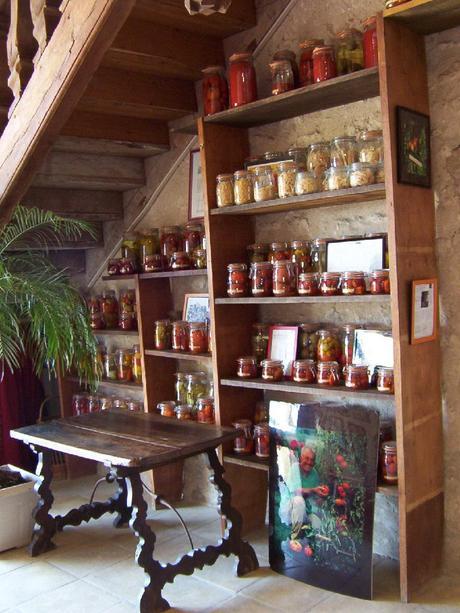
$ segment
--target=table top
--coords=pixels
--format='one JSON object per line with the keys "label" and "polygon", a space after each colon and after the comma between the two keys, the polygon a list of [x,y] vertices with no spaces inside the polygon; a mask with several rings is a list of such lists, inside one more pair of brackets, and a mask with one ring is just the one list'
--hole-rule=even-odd
{"label": "table top", "polygon": [[177,420],[146,413],[132,413],[122,409],[114,409],[103,412],[55,420],[10,431],[11,437],[39,447],[62,452],[119,467],[148,469],[200,453],[210,448],[214,448],[225,442],[233,440],[240,432],[232,428]]}

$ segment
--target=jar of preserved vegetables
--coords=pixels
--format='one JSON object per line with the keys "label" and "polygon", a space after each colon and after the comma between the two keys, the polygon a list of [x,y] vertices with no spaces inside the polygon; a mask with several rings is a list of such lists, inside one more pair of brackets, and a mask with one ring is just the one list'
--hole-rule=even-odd
{"label": "jar of preserved vegetables", "polygon": [[370,293],[374,295],[385,294],[390,294],[390,287],[389,270],[385,269],[380,270],[374,270],[370,275]]}
{"label": "jar of preserved vegetables", "polygon": [[230,65],[229,75],[230,85],[230,107],[238,107],[257,100],[257,86],[256,75],[254,67],[252,55],[249,53],[236,53],[229,58]]}
{"label": "jar of preserved vegetables", "polygon": [[355,333],[358,326],[351,324],[347,324],[342,327],[342,356],[340,362],[343,366],[350,366],[353,362],[353,355],[354,349]]}
{"label": "jar of preserved vegetables", "polygon": [[336,362],[322,362],[317,364],[317,384],[323,385],[338,386],[340,382],[339,364]]}
{"label": "jar of preserved vegetables", "polygon": [[257,358],[253,356],[248,356],[244,357],[237,358],[237,376],[241,378],[257,378]]}
{"label": "jar of preserved vegetables", "polygon": [[382,161],[374,166],[375,172],[375,183],[384,183],[385,181],[385,174],[384,165]]}
{"label": "jar of preserved vegetables", "polygon": [[289,246],[287,242],[274,242],[270,244],[270,249],[268,253],[268,261],[273,264],[277,261],[289,260],[291,256],[291,252]]}
{"label": "jar of preserved vegetables", "polygon": [[311,39],[300,42],[301,56],[299,66],[299,76],[300,86],[306,86],[314,83],[313,66],[313,59],[312,55],[315,48],[324,46],[324,39]]}
{"label": "jar of preserved vegetables", "polygon": [[133,379],[133,358],[134,354],[132,350],[124,349],[120,349],[116,352],[117,366],[117,380],[125,382],[131,382]]}
{"label": "jar of preserved vegetables", "polygon": [[208,379],[206,373],[202,372],[198,372],[196,373],[187,374],[186,378],[187,386],[186,397],[187,401],[186,403],[194,407],[199,397],[206,397],[209,393],[209,384]]}
{"label": "jar of preserved vegetables", "polygon": [[357,162],[352,164],[349,169],[349,182],[351,187],[356,187],[374,184],[375,182],[375,165],[361,162]]}
{"label": "jar of preserved vegetables", "polygon": [[334,362],[339,363],[341,360],[342,347],[337,330],[333,329],[325,330],[327,329],[318,330],[317,358],[319,362]]}
{"label": "jar of preserved vegetables", "polygon": [[275,177],[272,169],[268,166],[262,166],[256,168],[254,171],[254,200],[257,202],[269,200],[273,199],[277,197],[277,189]]}
{"label": "jar of preserved vegetables", "polygon": [[195,250],[201,248],[201,244],[203,229],[202,225],[199,223],[190,222],[185,225],[183,233],[183,247],[185,252],[191,257]]}
{"label": "jar of preserved vegetables", "polygon": [[202,70],[203,76],[202,87],[203,107],[204,115],[206,116],[221,112],[228,108],[228,87],[224,67],[220,66],[210,66]]}
{"label": "jar of preserved vegetables", "polygon": [[395,441],[390,441],[383,443],[381,455],[381,472],[384,481],[390,484],[396,485],[398,481],[397,447]]}
{"label": "jar of preserved vegetables", "polygon": [[139,239],[140,255],[141,266],[145,273],[145,263],[147,258],[151,256],[160,252],[160,237],[158,228],[153,228],[149,230],[149,232],[141,235]]}
{"label": "jar of preserved vegetables", "polygon": [[256,405],[254,417],[254,423],[256,424],[270,421],[269,420],[269,412],[267,404],[263,401],[257,401]]}
{"label": "jar of preserved vegetables", "polygon": [[247,419],[239,419],[232,424],[234,428],[242,431],[241,435],[234,439],[234,453],[242,455],[247,455],[253,453],[254,441],[252,435],[252,422]]}
{"label": "jar of preserved vegetables", "polygon": [[120,273],[120,259],[118,258],[113,258],[109,260],[107,269],[107,273],[109,276],[113,276],[121,274]]}
{"label": "jar of preserved vegetables", "polygon": [[100,302],[101,309],[106,329],[113,329],[118,327],[118,302],[115,295],[115,291],[111,290],[104,290]]}
{"label": "jar of preserved vegetables", "polygon": [[295,195],[305,195],[310,193],[314,193],[319,191],[319,185],[318,180],[313,172],[305,170],[298,170],[296,174],[295,189]]}
{"label": "jar of preserved vegetables", "polygon": [[128,233],[123,236],[121,248],[121,258],[127,259],[132,261],[136,264],[140,261],[139,247],[139,243],[137,233]]}
{"label": "jar of preserved vegetables", "polygon": [[292,68],[291,62],[284,60],[281,60],[270,63],[272,82],[272,95],[278,95],[294,89],[295,88],[294,75]]}
{"label": "jar of preserved vegetables", "polygon": [[385,392],[393,394],[394,392],[394,372],[393,368],[382,366],[377,366],[376,370],[377,372],[377,381],[376,385],[379,392]]}
{"label": "jar of preserved vegetables", "polygon": [[100,330],[105,328],[105,321],[103,317],[101,306],[101,296],[89,298],[87,302],[90,316],[90,325],[91,329],[96,330]]}
{"label": "jar of preserved vegetables", "polygon": [[255,243],[247,246],[249,264],[259,262],[263,262],[268,260],[269,246],[263,243]]}
{"label": "jar of preserved vegetables", "polygon": [[364,67],[370,68],[378,65],[378,46],[376,24],[376,16],[372,16],[362,21],[363,31],[363,45]]}
{"label": "jar of preserved vegetables", "polygon": [[299,83],[299,69],[298,69],[296,53],[288,49],[283,49],[275,52],[273,56],[273,62],[280,61],[285,61],[289,62],[294,76],[294,87],[298,87]]}
{"label": "jar of preserved vegetables", "polygon": [[172,254],[170,261],[170,268],[173,270],[185,270],[190,269],[191,265],[191,261],[190,257],[188,253],[184,251],[177,251]]}
{"label": "jar of preserved vegetables", "polygon": [[345,295],[362,295],[366,294],[366,284],[364,272],[359,271],[348,271],[342,273],[340,285],[342,294]]}
{"label": "jar of preserved vegetables", "polygon": [[360,132],[358,143],[359,161],[364,163],[375,164],[382,162],[384,158],[383,143],[383,136],[381,130],[368,130]]}
{"label": "jar of preserved vegetables", "polygon": [[233,184],[234,188],[234,203],[237,205],[247,204],[254,201],[253,188],[253,177],[252,173],[246,170],[239,170],[234,173],[234,180]]}
{"label": "jar of preserved vegetables", "polygon": [[112,381],[117,380],[117,367],[116,352],[108,351],[105,355],[103,370],[103,377],[108,380]]}
{"label": "jar of preserved vegetables", "polygon": [[330,272],[325,272],[321,274],[319,287],[321,295],[326,296],[334,296],[340,294],[340,285],[341,277],[340,273]]}
{"label": "jar of preserved vegetables", "polygon": [[125,290],[120,293],[119,306],[119,328],[123,330],[133,330],[137,329],[137,322],[136,301],[135,290]]}
{"label": "jar of preserved vegetables", "polygon": [[206,322],[189,322],[189,331],[190,339],[189,344],[190,348],[190,352],[194,354],[205,354],[208,350],[208,333],[207,326]]}
{"label": "jar of preserved vegetables", "polygon": [[206,250],[204,249],[195,249],[193,253],[192,258],[193,267],[196,269],[206,269],[207,267],[207,257]]}
{"label": "jar of preserved vegetables", "polygon": [[81,394],[74,394],[72,398],[72,415],[76,416],[86,414],[88,413],[88,394],[83,393]]}
{"label": "jar of preserved vegetables", "polygon": [[259,323],[255,323],[252,327],[251,345],[253,354],[256,358],[257,364],[260,364],[262,360],[266,359],[268,350],[269,332],[269,327],[267,324]]}
{"label": "jar of preserved vegetables", "polygon": [[369,370],[367,365],[350,365],[345,367],[344,371],[345,377],[345,385],[346,387],[358,390],[364,390],[369,388]]}
{"label": "jar of preserved vegetables", "polygon": [[300,324],[299,329],[298,354],[301,359],[309,359],[315,361],[317,358],[318,332],[318,326],[315,324],[305,324]]}
{"label": "jar of preserved vegetables", "polygon": [[296,164],[292,161],[286,161],[280,163],[278,169],[277,181],[278,191],[278,196],[281,198],[287,198],[295,195]]}
{"label": "jar of preserved vegetables", "polygon": [[313,79],[315,83],[317,83],[328,80],[337,76],[337,70],[335,56],[333,47],[329,46],[321,46],[314,49],[312,53],[313,67]]}
{"label": "jar of preserved vegetables", "polygon": [[251,291],[253,296],[267,297],[272,295],[273,281],[273,265],[269,262],[258,262],[251,265],[251,270],[250,274],[251,282]]}
{"label": "jar of preserved vegetables", "polygon": [[327,245],[327,240],[322,238],[317,238],[312,241],[311,246],[311,252],[312,268],[314,272],[321,273],[326,272]]}
{"label": "jar of preserved vegetables", "polygon": [[316,367],[314,359],[302,359],[300,360],[295,360],[293,363],[293,381],[300,383],[312,384],[316,382]]}
{"label": "jar of preserved vegetables", "polygon": [[120,258],[119,263],[119,275],[131,275],[136,273],[137,269],[137,263],[134,259],[126,258]]}
{"label": "jar of preserved vegetables", "polygon": [[193,412],[193,406],[189,405],[178,405],[175,410],[176,414],[176,418],[181,421],[194,421],[195,419]]}
{"label": "jar of preserved vegetables", "polygon": [[143,270],[145,273],[160,272],[165,270],[168,268],[168,264],[167,260],[164,255],[158,254],[154,254],[149,256],[146,256],[143,265]]}
{"label": "jar of preserved vegetables", "polygon": [[128,409],[128,405],[129,399],[119,398],[114,398],[113,401],[113,408],[116,408],[126,410]]}
{"label": "jar of preserved vegetables", "polygon": [[133,378],[134,382],[138,384],[142,384],[142,360],[140,348],[140,345],[133,345]]}
{"label": "jar of preserved vegetables", "polygon": [[161,254],[166,257],[169,263],[172,256],[175,252],[181,251],[182,247],[182,238],[179,226],[166,226],[161,228]]}
{"label": "jar of preserved vegetables", "polygon": [[336,168],[349,166],[350,165],[358,160],[358,151],[356,138],[352,136],[343,136],[334,138],[331,142],[331,166]]}
{"label": "jar of preserved vegetables", "polygon": [[247,265],[243,263],[234,263],[227,266],[228,273],[227,290],[228,297],[237,297],[246,296],[248,291],[248,276]]}
{"label": "jar of preserved vegetables", "polygon": [[307,161],[307,147],[291,147],[288,151],[288,157],[295,163],[297,170],[305,170]]}
{"label": "jar of preserved vegetables", "polygon": [[261,372],[262,379],[272,381],[281,381],[284,377],[284,373],[283,362],[280,360],[276,360],[266,359],[261,362],[262,374]]}
{"label": "jar of preserved vegetables", "polygon": [[88,413],[92,413],[99,412],[100,410],[100,397],[97,395],[88,395],[87,399],[88,409]]}
{"label": "jar of preserved vegetables", "polygon": [[175,374],[175,380],[176,378],[175,384],[176,400],[177,404],[185,404],[187,400],[187,373],[179,372]]}
{"label": "jar of preserved vegetables", "polygon": [[172,349],[175,351],[189,352],[190,348],[190,324],[186,321],[173,321],[172,324],[171,338],[172,344]]}
{"label": "jar of preserved vegetables", "polygon": [[157,320],[155,323],[155,340],[154,345],[156,350],[162,351],[171,349],[171,322],[167,319],[162,320]]}
{"label": "jar of preserved vegetables", "polygon": [[337,59],[337,75],[343,75],[348,74],[362,69],[364,63],[363,54],[362,33],[355,29],[349,29],[341,31],[337,35],[336,57]]}
{"label": "jar of preserved vegetables", "polygon": [[312,143],[308,148],[307,161],[307,169],[314,174],[317,179],[321,181],[325,172],[331,166],[331,155],[330,144],[325,142]]}
{"label": "jar of preserved vegetables", "polygon": [[350,187],[349,170],[345,167],[334,168],[330,167],[325,173],[325,182],[324,184],[327,190],[331,191],[345,189]]}
{"label": "jar of preserved vegetables", "polygon": [[228,206],[234,205],[234,188],[233,181],[234,177],[233,174],[219,174],[216,179],[216,191],[217,207],[222,208]]}
{"label": "jar of preserved vegetables", "polygon": [[100,410],[103,411],[109,410],[113,408],[113,399],[110,397],[100,397]]}
{"label": "jar of preserved vegetables", "polygon": [[214,398],[199,398],[197,402],[197,422],[202,423],[215,424],[215,415]]}
{"label": "jar of preserved vegetables", "polygon": [[268,423],[260,423],[254,426],[255,451],[255,455],[260,458],[270,458],[270,436],[269,427]]}
{"label": "jar of preserved vegetables", "polygon": [[290,243],[291,260],[295,266],[296,275],[298,276],[301,273],[307,272],[311,271],[311,246],[309,241],[299,240],[295,240]]}
{"label": "jar of preserved vegetables", "polygon": [[276,261],[273,266],[273,295],[275,296],[284,297],[296,295],[297,284],[295,266],[290,260],[283,260],[281,261]]}
{"label": "jar of preserved vegetables", "polygon": [[305,273],[300,273],[297,278],[297,293],[301,296],[315,296],[319,295],[319,277],[318,273],[310,272]]}
{"label": "jar of preserved vegetables", "polygon": [[162,416],[171,418],[176,416],[175,415],[176,404],[174,401],[170,401],[168,400],[169,401],[164,401],[157,404],[157,409]]}
{"label": "jar of preserved vegetables", "polygon": [[133,400],[131,400],[127,403],[128,405],[128,411],[133,412],[139,413],[143,412],[143,408],[144,406],[142,402]]}

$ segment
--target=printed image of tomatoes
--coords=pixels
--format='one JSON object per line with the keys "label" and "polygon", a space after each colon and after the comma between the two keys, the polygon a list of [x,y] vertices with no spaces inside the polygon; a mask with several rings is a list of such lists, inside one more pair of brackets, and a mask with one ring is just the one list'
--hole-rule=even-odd
{"label": "printed image of tomatoes", "polygon": [[305,545],[304,552],[305,556],[310,557],[312,557],[314,553],[313,549],[311,547],[307,545],[306,547]]}
{"label": "printed image of tomatoes", "polygon": [[289,542],[289,547],[292,551],[297,553],[302,551],[302,545],[299,541],[291,540]]}

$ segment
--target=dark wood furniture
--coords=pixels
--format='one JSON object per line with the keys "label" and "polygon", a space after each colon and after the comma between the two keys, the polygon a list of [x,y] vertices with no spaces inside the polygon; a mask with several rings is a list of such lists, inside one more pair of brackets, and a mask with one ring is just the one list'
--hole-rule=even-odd
{"label": "dark wood furniture", "polygon": [[[240,576],[258,568],[257,557],[252,547],[241,538],[242,523],[240,514],[231,506],[231,488],[223,477],[224,471],[216,453],[216,447],[235,438],[238,432],[234,429],[173,420],[149,414],[133,414],[119,409],[107,412],[69,418],[13,430],[11,436],[28,444],[38,456],[37,474],[40,478],[35,488],[40,498],[34,512],[36,526],[30,546],[31,556],[37,556],[55,547],[52,538],[67,525],[76,526],[107,513],[117,513],[114,526],[119,527],[129,522],[140,542],[136,552],[136,561],[146,573],[145,587],[140,600],[140,613],[151,613],[168,609],[170,604],[161,596],[162,588],[178,574],[191,575],[196,568],[214,564],[219,556],[237,555],[236,572]],[[144,499],[141,473],[201,453],[206,454],[209,467],[213,473],[211,479],[219,494],[219,512],[227,520],[228,532],[218,545],[194,550],[175,563],[163,565],[153,558],[156,535],[146,522],[148,506]],[[97,502],[69,511],[65,516],[52,516],[50,512],[53,502],[51,487],[52,476],[51,461],[52,451],[58,451],[104,463],[112,479],[117,481],[119,488],[117,494],[104,503]]]}

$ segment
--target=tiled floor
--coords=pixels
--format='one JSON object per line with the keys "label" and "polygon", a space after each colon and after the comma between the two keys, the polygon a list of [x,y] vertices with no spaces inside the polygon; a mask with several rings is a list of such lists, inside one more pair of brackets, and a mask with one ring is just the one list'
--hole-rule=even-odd
{"label": "tiled floor", "polygon": [[[138,611],[137,598],[143,586],[144,575],[133,560],[136,541],[129,529],[116,530],[111,527],[112,516],[74,528],[69,527],[56,537],[57,549],[32,560],[24,549],[0,553],[0,612],[19,613],[132,613]],[[164,595],[176,611],[200,611],[260,613],[273,611],[284,612],[344,613],[413,611],[419,613],[460,611],[460,582],[444,577],[426,587],[417,604],[403,605],[399,603],[397,569],[392,561],[380,560],[375,567],[375,600],[371,602],[335,595],[286,578],[271,571],[268,566],[266,534],[262,531],[248,537],[258,553],[261,568],[247,577],[237,578],[232,575],[233,558],[224,558],[189,577],[179,577],[165,588]],[[152,512],[152,522],[157,534],[156,553],[162,561],[172,561],[187,550],[187,540],[178,527],[175,516],[170,510]],[[190,529],[195,547],[217,541],[220,526],[216,511],[207,507],[183,507],[181,511]],[[88,501],[93,480],[84,479],[60,484],[55,485],[56,500],[54,510],[59,513]],[[98,493],[98,497],[112,494],[111,486],[104,484]]]}

